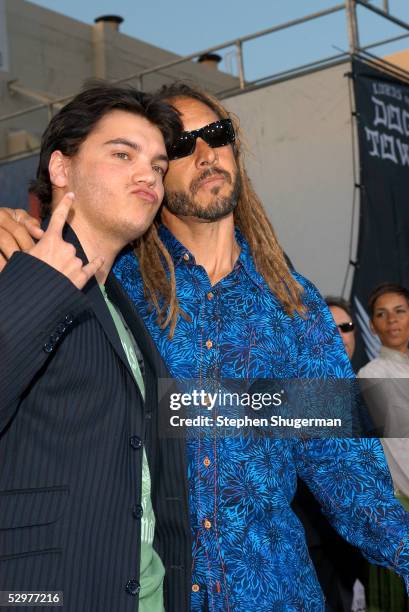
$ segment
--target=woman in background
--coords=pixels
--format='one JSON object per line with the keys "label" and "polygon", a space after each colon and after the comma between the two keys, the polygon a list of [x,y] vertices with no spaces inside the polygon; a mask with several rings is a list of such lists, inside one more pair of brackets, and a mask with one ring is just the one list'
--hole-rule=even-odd
{"label": "woman in background", "polygon": [[400,285],[392,283],[386,283],[377,287],[370,296],[368,304],[372,330],[379,338],[382,345],[378,357],[359,370],[358,377],[362,380],[362,388],[375,423],[379,425],[383,436],[382,442],[397,494],[409,498],[409,354],[408,350],[409,334],[409,291]]}
{"label": "woman in background", "polygon": [[[396,496],[407,509],[409,509],[409,354],[408,350],[409,334],[409,291],[400,285],[392,283],[386,283],[379,286],[371,293],[368,305],[372,332],[377,335],[381,343],[381,349],[378,357],[359,370],[358,374],[363,392],[375,424],[378,424],[383,436],[381,440],[392,476]],[[401,580],[385,568],[371,566],[367,596],[367,612],[376,612],[386,610],[396,612],[407,612],[409,605]]]}

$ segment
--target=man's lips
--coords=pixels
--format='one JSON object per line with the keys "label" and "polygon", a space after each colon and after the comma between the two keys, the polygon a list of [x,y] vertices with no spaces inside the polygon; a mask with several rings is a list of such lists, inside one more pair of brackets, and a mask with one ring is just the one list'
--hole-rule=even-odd
{"label": "man's lips", "polygon": [[211,176],[201,180],[198,185],[200,186],[198,187],[205,187],[203,186],[213,185],[217,183],[223,182],[227,179],[221,174],[213,174]]}
{"label": "man's lips", "polygon": [[194,196],[200,188],[204,187],[210,187],[214,186],[219,185],[224,182],[230,183],[232,182],[230,174],[226,171],[218,168],[214,168],[212,169],[208,169],[201,173],[201,175],[191,182],[190,189],[191,192]]}
{"label": "man's lips", "polygon": [[142,189],[138,189],[131,191],[133,192],[131,193],[136,195],[142,199],[152,203],[156,203],[158,201],[158,197],[156,193],[152,190],[145,188],[140,188]]}

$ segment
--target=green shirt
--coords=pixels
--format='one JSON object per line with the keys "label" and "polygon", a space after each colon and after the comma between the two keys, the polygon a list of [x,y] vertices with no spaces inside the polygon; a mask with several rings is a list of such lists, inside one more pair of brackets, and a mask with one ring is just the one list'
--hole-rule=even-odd
{"label": "green shirt", "polygon": [[[139,580],[141,588],[139,596],[139,612],[163,612],[164,608],[163,601],[163,582],[165,571],[161,559],[153,548],[153,542],[155,527],[155,518],[151,501],[151,483],[149,467],[145,450],[143,448],[142,477],[142,490],[141,503],[143,510],[141,522],[141,555]],[[107,296],[104,285],[100,285],[105,300],[112,317],[133,374],[144,399],[145,391],[143,378],[137,356],[138,350],[133,337],[119,311]]]}

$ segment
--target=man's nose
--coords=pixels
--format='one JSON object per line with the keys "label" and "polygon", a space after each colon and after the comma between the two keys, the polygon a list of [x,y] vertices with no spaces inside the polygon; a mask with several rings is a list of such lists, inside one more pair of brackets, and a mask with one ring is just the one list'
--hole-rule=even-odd
{"label": "man's nose", "polygon": [[133,183],[145,183],[151,187],[156,181],[156,174],[154,170],[150,164],[139,164],[133,169],[132,178]]}
{"label": "man's nose", "polygon": [[196,165],[200,166],[207,165],[213,165],[218,158],[217,148],[211,148],[204,140],[199,137],[196,141],[195,155],[196,159]]}

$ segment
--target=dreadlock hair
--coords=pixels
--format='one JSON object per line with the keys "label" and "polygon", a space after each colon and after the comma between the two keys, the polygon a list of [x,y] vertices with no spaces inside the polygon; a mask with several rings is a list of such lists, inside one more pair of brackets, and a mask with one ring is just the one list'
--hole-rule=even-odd
{"label": "dreadlock hair", "polygon": [[[233,149],[241,184],[241,190],[237,205],[234,211],[234,220],[249,245],[257,271],[261,274],[273,293],[281,303],[288,314],[292,316],[296,312],[302,316],[305,312],[305,307],[302,302],[302,288],[293,277],[286,260],[284,252],[279,244],[272,226],[246,172],[242,154],[242,138],[238,118],[226,110],[217,98],[197,87],[180,81],[163,87],[155,95],[170,104],[179,98],[192,98],[209,107],[220,119],[230,118],[234,127],[236,138]],[[182,314],[178,304],[173,263],[167,250],[159,238],[157,230],[160,221],[158,216],[154,223],[145,235],[138,240],[135,250],[140,262],[140,269],[145,288],[145,295],[158,311],[158,324],[163,328],[170,326],[169,337],[172,338],[179,314]]]}
{"label": "dreadlock hair", "polygon": [[158,228],[160,221],[157,216],[153,223],[145,233],[134,242],[134,250],[139,262],[139,270],[142,278],[145,298],[148,303],[155,308],[158,316],[157,321],[160,327],[164,329],[169,326],[169,339],[173,337],[179,314],[185,315],[179,307],[176,291],[176,281],[173,261],[168,251],[158,235]]}

